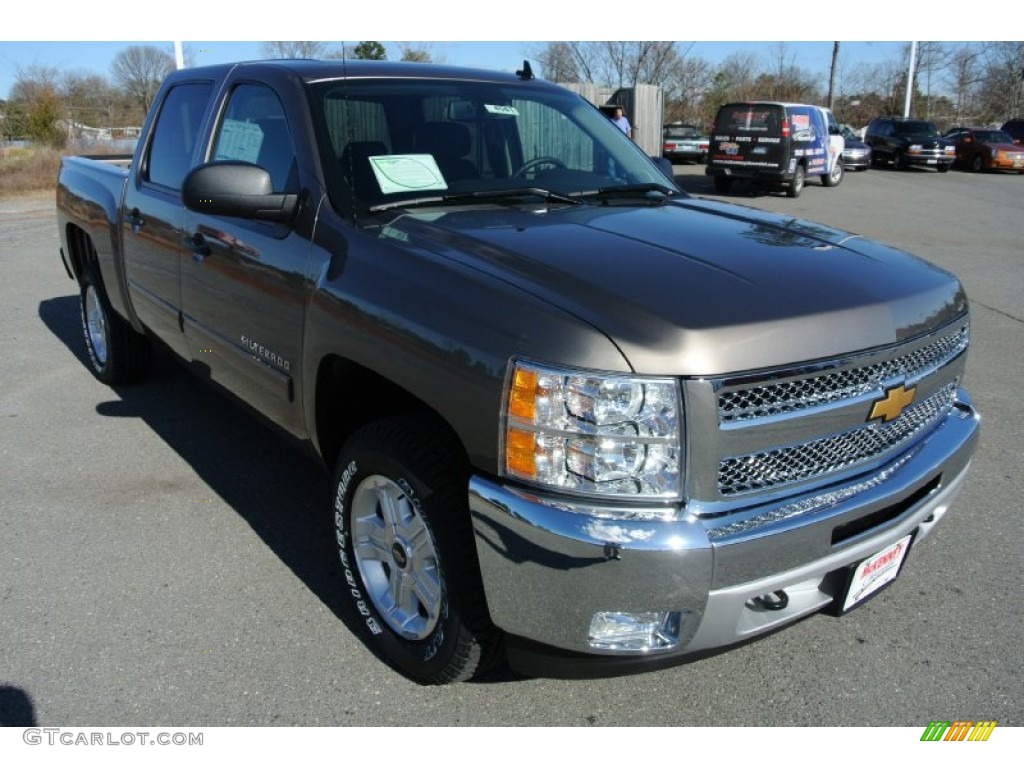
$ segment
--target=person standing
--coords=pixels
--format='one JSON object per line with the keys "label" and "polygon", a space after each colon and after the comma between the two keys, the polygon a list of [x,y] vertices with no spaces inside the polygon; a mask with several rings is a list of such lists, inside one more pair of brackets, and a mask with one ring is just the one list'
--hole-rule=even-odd
{"label": "person standing", "polygon": [[631,126],[621,107],[616,107],[614,116],[611,121],[616,124],[626,135],[630,140],[632,137],[632,131]]}

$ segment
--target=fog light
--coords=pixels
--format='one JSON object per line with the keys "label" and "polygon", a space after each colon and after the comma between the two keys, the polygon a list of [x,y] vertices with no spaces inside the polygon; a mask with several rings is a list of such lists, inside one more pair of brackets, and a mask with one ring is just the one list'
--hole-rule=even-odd
{"label": "fog light", "polygon": [[678,647],[683,612],[666,612],[653,612],[626,613],[618,612],[599,612],[593,615],[590,625],[588,641],[591,648],[607,651],[630,652],[641,652],[667,650]]}

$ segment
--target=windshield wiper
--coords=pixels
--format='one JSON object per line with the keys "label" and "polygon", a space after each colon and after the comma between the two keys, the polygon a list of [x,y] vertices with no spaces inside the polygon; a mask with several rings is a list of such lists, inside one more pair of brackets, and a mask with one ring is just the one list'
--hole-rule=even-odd
{"label": "windshield wiper", "polygon": [[520,188],[490,190],[473,192],[451,196],[457,199],[464,198],[489,200],[507,198],[539,197],[548,202],[560,202],[575,205],[581,205],[580,201],[574,197],[548,189],[537,187],[518,187]]}
{"label": "windshield wiper", "polygon": [[555,191],[537,187],[517,187],[519,188],[488,190],[409,199],[373,205],[368,210],[372,212],[379,212],[399,208],[443,204],[455,204],[476,201],[491,201],[505,199],[518,199],[528,197],[537,197],[549,202],[559,202],[574,205],[581,205],[581,200]]}
{"label": "windshield wiper", "polygon": [[[605,199],[617,197],[643,197],[654,202],[663,202],[666,198],[680,194],[677,190],[665,184],[653,182],[629,185],[606,187],[579,193],[579,197],[596,197]],[[652,198],[647,195],[653,192],[660,193],[663,197]]]}

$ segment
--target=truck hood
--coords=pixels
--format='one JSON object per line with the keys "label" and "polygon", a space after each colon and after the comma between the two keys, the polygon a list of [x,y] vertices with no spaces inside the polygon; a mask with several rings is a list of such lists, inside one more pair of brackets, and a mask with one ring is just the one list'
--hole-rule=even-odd
{"label": "truck hood", "polygon": [[899,342],[941,325],[966,311],[967,302],[957,278],[911,255],[855,235],[812,223],[748,208],[690,198],[653,206],[622,205],[537,208],[470,207],[404,213],[382,228],[381,237],[397,240],[403,246],[424,248],[497,276],[593,325],[616,343],[635,372],[692,376],[715,375],[823,359]]}

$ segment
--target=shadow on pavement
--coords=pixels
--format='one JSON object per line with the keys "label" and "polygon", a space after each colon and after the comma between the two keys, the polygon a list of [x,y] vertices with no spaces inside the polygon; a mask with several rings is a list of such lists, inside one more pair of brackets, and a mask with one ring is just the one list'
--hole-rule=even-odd
{"label": "shadow on pavement", "polygon": [[[191,373],[167,351],[156,346],[152,374],[141,384],[113,388],[116,397],[97,405],[97,412],[110,418],[139,418],[189,464],[207,486],[237,512],[285,565],[362,641],[361,628],[349,619],[344,608],[342,587],[344,579],[336,554],[330,504],[330,478],[318,462],[236,400]],[[82,376],[91,376],[82,336],[77,295],[41,301],[38,314],[47,327],[83,365]]]}
{"label": "shadow on pavement", "polygon": [[0,685],[0,727],[32,727],[37,726],[34,709],[31,699],[25,691],[19,687],[8,685]]}

